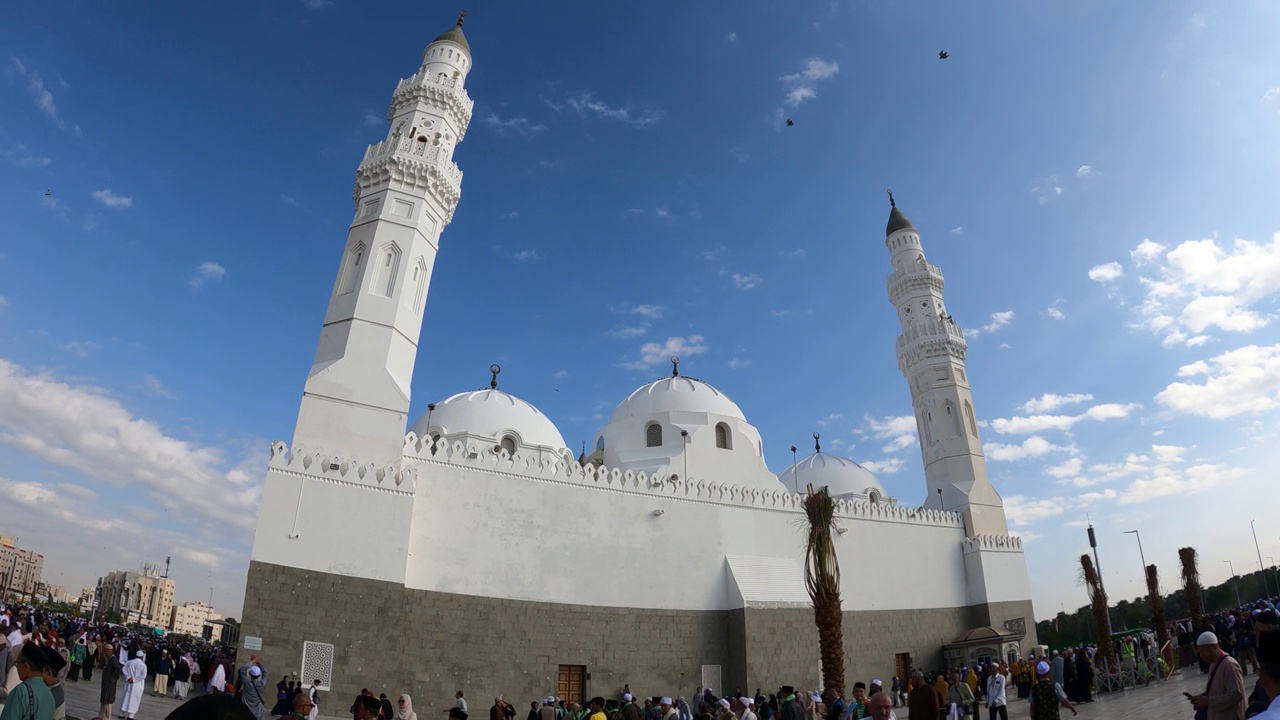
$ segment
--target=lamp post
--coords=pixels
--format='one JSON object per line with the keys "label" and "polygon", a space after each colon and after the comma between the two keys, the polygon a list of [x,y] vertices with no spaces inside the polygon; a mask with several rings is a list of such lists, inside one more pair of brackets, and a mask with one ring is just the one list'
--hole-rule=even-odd
{"label": "lamp post", "polygon": [[1257,538],[1255,524],[1257,519],[1251,519],[1250,524],[1251,530],[1255,544],[1255,549],[1264,586],[1264,593],[1270,597],[1269,583],[1265,574],[1265,567],[1262,562],[1262,558]]}
{"label": "lamp post", "polygon": [[1229,566],[1234,587],[1237,603],[1237,608],[1241,606],[1242,602],[1240,597],[1238,581],[1234,572],[1234,567],[1232,561],[1228,560],[1224,560]]}
{"label": "lamp post", "polygon": [[1150,609],[1153,599],[1151,595],[1150,588],[1147,584],[1146,580],[1147,574],[1147,566],[1145,562],[1145,557],[1141,543],[1139,530],[1135,530],[1129,531],[1122,531],[1126,534],[1134,534],[1138,543],[1140,554],[1140,558],[1142,562],[1142,585],[1147,588],[1148,609]]}
{"label": "lamp post", "polygon": [[1280,594],[1280,569],[1277,569],[1277,565],[1274,556],[1267,556],[1270,562],[1270,566],[1276,576],[1277,584],[1277,593]]}

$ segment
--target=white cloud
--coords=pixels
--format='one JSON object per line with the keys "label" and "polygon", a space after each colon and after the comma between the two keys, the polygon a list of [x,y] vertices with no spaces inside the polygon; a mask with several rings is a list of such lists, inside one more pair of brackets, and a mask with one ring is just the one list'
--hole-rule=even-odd
{"label": "white cloud", "polygon": [[19,144],[11,151],[0,147],[0,160],[7,162],[16,167],[27,169],[45,168],[52,164],[52,160],[47,157],[32,154],[30,150],[23,144]]}
{"label": "white cloud", "polygon": [[789,251],[779,251],[778,256],[786,258],[796,258],[801,259],[806,257],[807,251],[803,248],[797,248]]}
{"label": "white cloud", "polygon": [[751,359],[745,359],[737,357],[733,357],[727,363],[730,369],[736,370],[742,368],[750,367],[751,363]]}
{"label": "white cloud", "polygon": [[562,369],[552,374],[552,378],[561,379],[565,378],[569,376],[569,371]]}
{"label": "white cloud", "polygon": [[834,61],[828,61],[814,57],[806,60],[800,72],[783,76],[779,79],[784,83],[786,91],[785,102],[788,106],[795,107],[817,96],[815,85],[820,81],[829,79],[835,76],[839,70],[839,64]]}
{"label": "white cloud", "polygon": [[63,345],[63,350],[74,354],[82,358],[88,357],[101,348],[98,343],[91,341],[73,341]]}
{"label": "white cloud", "polygon": [[543,259],[543,255],[536,249],[525,249],[508,254],[508,258],[520,262],[526,262],[539,261]]}
{"label": "white cloud", "polygon": [[1070,478],[1079,475],[1083,465],[1083,458],[1077,456],[1069,459],[1057,465],[1045,468],[1045,473],[1053,477],[1060,478]]}
{"label": "white cloud", "polygon": [[1079,415],[1052,415],[1042,414],[993,419],[990,424],[998,434],[1032,434],[1052,430],[1067,431],[1079,423],[1086,420],[1102,422],[1108,420],[1126,418],[1131,412],[1140,406],[1134,404],[1105,403],[1090,407]]}
{"label": "white cloud", "polygon": [[[222,450],[176,439],[164,433],[154,422],[133,415],[117,401],[94,388],[66,383],[46,374],[31,372],[16,364],[0,358],[0,442],[59,467],[67,468],[117,487],[136,487],[149,493],[158,506],[246,529],[252,525],[259,495],[255,477],[241,468],[226,469],[226,459]],[[253,466],[260,465],[261,457],[256,457]],[[209,497],[217,497],[219,502],[207,502]]]}
{"label": "white cloud", "polygon": [[1015,319],[1015,312],[1011,310],[992,313],[988,323],[979,327],[980,328],[966,330],[965,335],[969,338],[975,338],[982,334],[989,334],[1009,325]]}
{"label": "white cloud", "polygon": [[1072,451],[1071,447],[1052,444],[1040,436],[1036,435],[1028,438],[1020,444],[987,443],[983,445],[984,454],[989,461],[998,462],[1017,461],[1029,458],[1041,457],[1051,453]]}
{"label": "white cloud", "polygon": [[1144,265],[1154,261],[1161,257],[1165,250],[1167,249],[1165,245],[1155,242],[1149,239],[1143,239],[1130,253],[1131,258],[1139,265]]}
{"label": "white cloud", "polygon": [[1205,375],[1203,382],[1173,382],[1155,396],[1156,401],[1175,412],[1219,419],[1271,410],[1280,405],[1280,345],[1263,346],[1249,345],[1180,368],[1178,375],[1185,377]]}
{"label": "white cloud", "polygon": [[546,129],[544,125],[534,123],[525,117],[511,117],[504,120],[495,113],[491,112],[485,118],[485,124],[501,132],[509,131],[521,135],[526,136],[535,134]]}
{"label": "white cloud", "polygon": [[9,306],[9,302],[5,296],[0,296],[0,311],[4,310]]}
{"label": "white cloud", "polygon": [[663,317],[665,312],[664,308],[660,306],[649,304],[641,304],[631,309],[630,313],[640,315],[652,319],[659,319]]}
{"label": "white cloud", "polygon": [[1166,445],[1156,445],[1152,444],[1152,452],[1157,461],[1164,463],[1177,463],[1182,461],[1182,455],[1188,449],[1180,446]]}
{"label": "white cloud", "polygon": [[372,109],[366,109],[363,114],[362,122],[367,127],[375,127],[384,124],[387,120]]}
{"label": "white cloud", "polygon": [[188,281],[188,285],[193,291],[197,291],[201,289],[208,283],[220,283],[227,272],[224,267],[215,262],[206,262],[198,266],[194,273]]}
{"label": "white cloud", "polygon": [[1031,191],[1040,204],[1045,204],[1061,196],[1064,192],[1060,178],[1056,175],[1049,175],[1042,179],[1032,186]]}
{"label": "white cloud", "polygon": [[1059,307],[1066,300],[1062,299],[1057,299],[1047,308],[1041,312],[1041,315],[1055,320],[1065,320],[1067,316]]}
{"label": "white cloud", "polygon": [[280,194],[280,201],[285,205],[291,207],[297,207],[298,203],[297,199],[289,195],[285,194]]}
{"label": "white cloud", "polygon": [[687,337],[676,336],[668,337],[664,343],[646,343],[640,347],[640,358],[623,364],[625,368],[636,370],[647,370],[669,361],[670,356],[678,356],[683,360],[689,357],[705,354],[709,349],[705,343],[703,336],[694,334]]}
{"label": "white cloud", "polygon": [[1088,278],[1097,282],[1104,283],[1111,282],[1123,276],[1124,272],[1123,267],[1117,262],[1113,261],[1104,264],[1096,265],[1088,271]]}
{"label": "white cloud", "polygon": [[12,58],[10,64],[6,69],[7,74],[20,76],[27,81],[27,90],[36,106],[44,116],[53,122],[61,129],[69,131],[78,136],[82,134],[81,128],[76,124],[68,122],[60,115],[53,95],[46,87],[40,75],[33,70],[29,70],[18,58]]}
{"label": "white cloud", "polygon": [[731,277],[736,287],[741,290],[748,290],[753,288],[760,284],[761,280],[760,276],[753,274],[745,274],[734,273]]}
{"label": "white cloud", "polygon": [[657,110],[629,107],[613,107],[602,101],[596,100],[591,92],[583,91],[566,97],[562,102],[555,102],[544,98],[544,102],[553,110],[558,113],[568,110],[572,110],[581,117],[594,117],[613,120],[636,127],[643,127],[661,120],[661,115]]}
{"label": "white cloud", "polygon": [[1119,494],[1119,503],[1123,505],[1146,501],[1160,497],[1194,492],[1212,487],[1224,481],[1237,479],[1245,474],[1242,469],[1223,465],[1209,464],[1201,464],[1182,470],[1172,470],[1165,467],[1157,467],[1155,472],[1149,477],[1133,481],[1128,488]]}
{"label": "white cloud", "polygon": [[649,325],[647,324],[636,326],[616,326],[606,332],[606,336],[617,339],[626,339],[643,336],[648,332]]}
{"label": "white cloud", "polygon": [[145,393],[154,397],[169,399],[175,399],[178,397],[172,392],[166,388],[160,379],[153,375],[148,374],[143,376],[143,389]]}
{"label": "white cloud", "polygon": [[951,234],[960,235],[965,235],[965,230],[962,226],[958,226],[950,230]]}
{"label": "white cloud", "polygon": [[1272,87],[1267,90],[1262,97],[1262,100],[1269,102],[1275,100],[1280,99],[1280,87]]}
{"label": "white cloud", "polygon": [[864,432],[869,432],[876,440],[887,441],[880,450],[885,453],[897,452],[917,444],[918,435],[915,416],[910,415],[902,416],[888,416],[878,419],[866,415],[866,427]]}
{"label": "white cloud", "polygon": [[1076,178],[1087,178],[1093,176],[1095,172],[1091,165],[1080,165],[1076,172]]}
{"label": "white cloud", "polygon": [[1062,498],[1033,498],[1023,495],[1012,495],[1003,499],[1005,514],[1010,525],[1019,527],[1032,525],[1039,521],[1062,514],[1067,508],[1067,502]]}
{"label": "white cloud", "polygon": [[717,247],[705,249],[697,255],[697,259],[710,262],[715,262],[721,259],[728,251],[727,247],[723,245],[715,246]]}
{"label": "white cloud", "polygon": [[116,209],[130,208],[134,199],[130,196],[119,195],[108,188],[101,190],[95,191],[91,193],[92,197],[100,203],[109,208]]}
{"label": "white cloud", "polygon": [[865,460],[858,463],[871,472],[877,474],[891,474],[900,471],[905,465],[905,461],[901,458],[888,458],[879,460]]}
{"label": "white cloud", "polygon": [[817,421],[817,424],[822,427],[827,427],[832,423],[843,418],[842,413],[832,413],[824,418]]}
{"label": "white cloud", "polygon": [[737,38],[736,32],[732,32],[727,33],[725,37],[726,41],[731,43],[736,42]]}

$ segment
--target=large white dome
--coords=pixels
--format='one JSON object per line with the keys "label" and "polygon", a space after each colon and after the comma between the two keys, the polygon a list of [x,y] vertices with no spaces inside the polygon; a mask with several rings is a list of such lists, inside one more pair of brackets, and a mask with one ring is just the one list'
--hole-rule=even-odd
{"label": "large white dome", "polygon": [[692,412],[716,414],[745,421],[742,411],[731,399],[709,384],[696,379],[682,376],[664,377],[639,387],[617,406],[608,422],[613,423],[632,417],[650,417],[669,412]]}
{"label": "large white dome", "polygon": [[508,435],[513,435],[517,445],[540,446],[557,450],[567,447],[557,427],[532,404],[498,389],[483,389],[456,394],[436,404],[434,410],[420,416],[410,430],[420,437],[437,434],[448,438],[461,433],[499,440]]}
{"label": "large white dome", "polygon": [[888,499],[882,485],[873,473],[853,460],[819,451],[799,460],[794,466],[789,466],[777,477],[792,492],[804,492],[809,484],[816,489],[826,486],[833,497],[856,495],[878,500]]}

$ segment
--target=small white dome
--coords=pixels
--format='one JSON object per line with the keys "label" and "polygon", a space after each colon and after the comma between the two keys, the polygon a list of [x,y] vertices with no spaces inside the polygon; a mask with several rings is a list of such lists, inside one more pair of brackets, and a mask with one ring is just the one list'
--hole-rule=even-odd
{"label": "small white dome", "polygon": [[777,478],[792,492],[804,492],[806,487],[811,485],[816,489],[826,486],[833,497],[856,495],[882,500],[889,499],[883,487],[874,474],[853,460],[819,451],[799,460],[794,467],[788,466]]}
{"label": "small white dome", "polygon": [[696,379],[682,376],[673,376],[660,379],[639,387],[617,406],[608,422],[613,423],[632,417],[649,417],[668,412],[687,412],[710,413],[746,421],[739,407],[723,393],[707,383]]}
{"label": "small white dome", "polygon": [[506,435],[514,435],[519,445],[538,446],[559,450],[567,447],[557,427],[533,405],[519,398],[497,389],[484,389],[456,394],[436,404],[434,410],[420,416],[410,429],[421,438],[434,433],[447,437],[462,433],[499,440]]}

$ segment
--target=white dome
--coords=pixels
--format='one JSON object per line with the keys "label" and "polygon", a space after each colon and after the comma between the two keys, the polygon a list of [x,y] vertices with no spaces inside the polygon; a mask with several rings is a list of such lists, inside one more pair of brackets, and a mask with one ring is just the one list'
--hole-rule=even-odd
{"label": "white dome", "polygon": [[608,422],[612,423],[632,417],[650,417],[669,412],[694,412],[715,414],[746,421],[739,407],[723,393],[703,381],[683,376],[674,376],[660,379],[642,386],[636,390],[617,406]]}
{"label": "white dome", "polygon": [[436,433],[447,437],[462,433],[499,440],[505,435],[515,435],[519,445],[540,446],[559,450],[567,447],[557,427],[534,406],[519,398],[497,389],[483,389],[454,395],[436,404],[434,410],[420,416],[410,430],[421,437]]}
{"label": "white dome", "polygon": [[789,466],[777,477],[792,492],[804,492],[808,485],[812,485],[815,490],[824,486],[828,487],[830,495],[834,497],[849,495],[870,496],[874,492],[878,499],[889,499],[883,487],[874,474],[853,460],[819,451],[799,460],[794,467]]}

